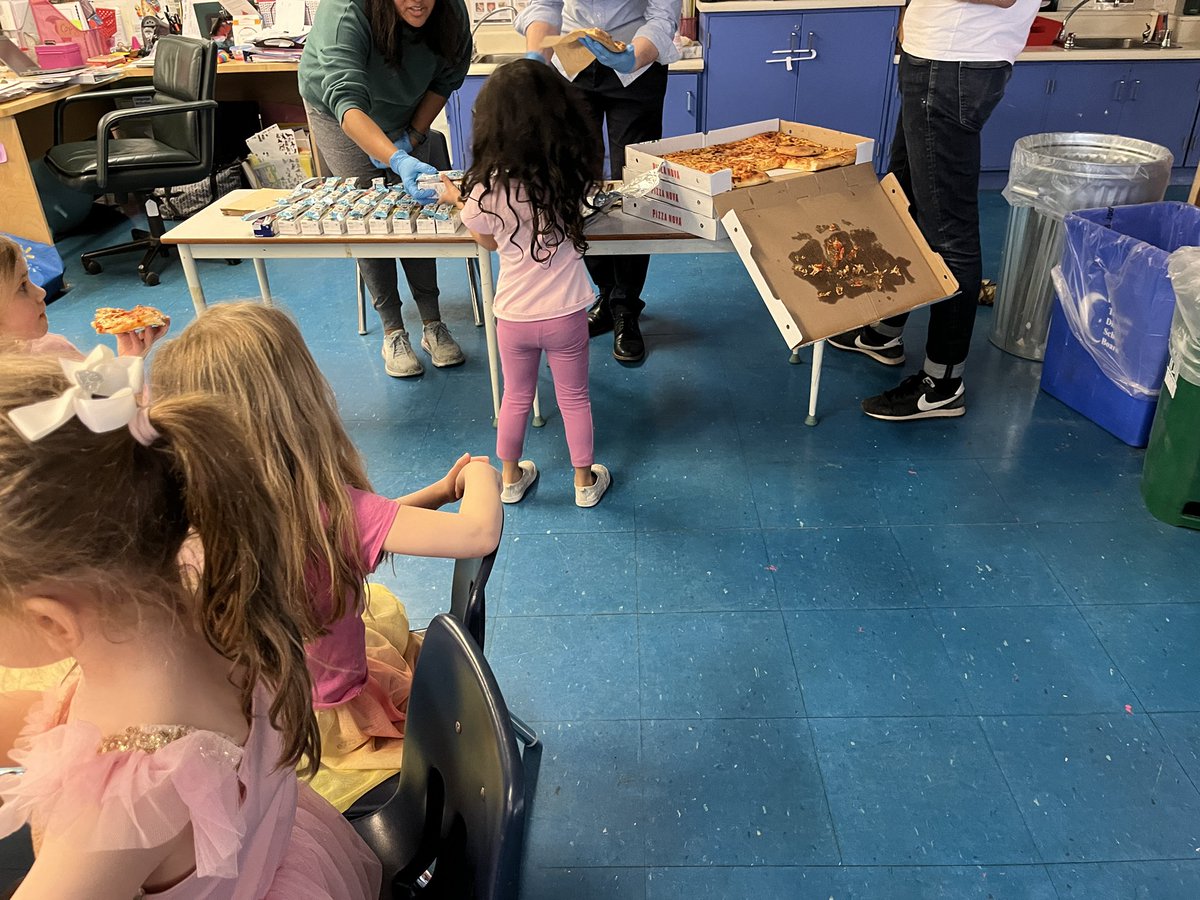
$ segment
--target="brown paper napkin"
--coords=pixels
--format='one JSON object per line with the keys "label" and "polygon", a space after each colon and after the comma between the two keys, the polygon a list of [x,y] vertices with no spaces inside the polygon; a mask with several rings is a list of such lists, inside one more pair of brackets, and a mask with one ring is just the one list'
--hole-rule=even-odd
{"label": "brown paper napkin", "polygon": [[614,52],[622,52],[626,47],[624,43],[615,40],[605,32],[598,29],[583,30],[579,28],[564,35],[549,36],[543,39],[542,49],[553,49],[567,75],[572,78],[595,60],[595,56],[580,43],[580,38],[589,35]]}

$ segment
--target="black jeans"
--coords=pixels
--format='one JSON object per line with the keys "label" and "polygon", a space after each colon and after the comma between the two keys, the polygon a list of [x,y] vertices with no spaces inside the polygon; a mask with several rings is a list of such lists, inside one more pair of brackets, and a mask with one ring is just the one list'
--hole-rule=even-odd
{"label": "black jeans", "polygon": [[[577,76],[573,83],[583,91],[598,131],[607,123],[611,177],[622,178],[626,145],[661,139],[664,100],[667,86],[667,67],[656,63],[628,86],[623,86],[613,70],[594,62]],[[649,255],[584,257],[587,268],[600,293],[614,314],[638,314],[645,307],[641,295],[648,269]]]}
{"label": "black jeans", "polygon": [[[941,254],[960,285],[958,293],[932,306],[926,349],[926,373],[936,377],[959,376],[969,351],[982,277],[978,200],[980,164],[980,131],[1002,97],[1012,70],[1008,62],[947,62],[921,59],[902,52],[899,71],[901,106],[889,166],[910,199],[913,216],[933,250]],[[885,330],[897,334],[908,318],[907,313],[884,321]]]}

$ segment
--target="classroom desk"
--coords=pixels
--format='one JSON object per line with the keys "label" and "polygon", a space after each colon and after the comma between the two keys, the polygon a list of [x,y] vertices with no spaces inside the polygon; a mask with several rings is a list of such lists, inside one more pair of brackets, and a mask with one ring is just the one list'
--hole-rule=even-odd
{"label": "classroom desk", "polygon": [[[492,254],[476,245],[464,228],[454,235],[344,235],[253,237],[250,224],[235,216],[224,216],[220,210],[250,192],[235,191],[168,231],[162,241],[177,248],[196,312],[204,310],[206,302],[195,259],[252,259],[264,303],[273,302],[265,262],[269,259],[302,259],[425,258],[479,260],[480,294],[486,338],[494,416],[498,416],[500,404],[499,355],[493,311],[494,287]],[[588,223],[589,255],[730,253],[734,249],[728,240],[713,242],[614,212]],[[814,344],[807,425],[815,425],[824,341]],[[360,333],[365,333],[365,299],[361,288],[358,294]],[[534,424],[541,424],[535,399]],[[793,352],[791,362],[799,362],[799,356]]]}
{"label": "classroom desk", "polygon": [[[0,143],[4,148],[8,160],[0,165],[0,231],[45,244],[55,243],[33,179],[30,161],[40,159],[53,144],[53,110],[58,101],[78,94],[134,85],[152,79],[153,69],[145,67],[126,66],[119,77],[98,85],[70,85],[54,90],[37,92],[0,104]],[[296,77],[297,63],[280,61],[253,63],[233,61],[218,65],[216,84],[216,100],[254,100],[267,105],[274,103],[283,108],[301,107]],[[96,125],[100,117],[112,108],[111,104],[98,98],[95,103],[80,103],[71,110],[65,121],[65,139],[72,141],[94,138]]]}

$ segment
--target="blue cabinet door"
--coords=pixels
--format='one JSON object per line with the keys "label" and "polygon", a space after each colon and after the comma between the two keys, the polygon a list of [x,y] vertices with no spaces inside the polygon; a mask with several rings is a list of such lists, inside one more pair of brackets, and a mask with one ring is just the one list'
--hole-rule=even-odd
{"label": "blue cabinet door", "polygon": [[782,61],[799,36],[802,15],[798,12],[748,14],[727,13],[705,14],[701,17],[705,47],[705,73],[703,95],[703,127],[705,131],[772,118],[792,119],[795,109],[798,63],[790,68]]}
{"label": "blue cabinet door", "polygon": [[470,165],[470,148],[472,136],[472,108],[487,76],[468,76],[460,88],[453,94],[448,103],[446,111],[451,131],[451,156],[453,167],[464,170]]}
{"label": "blue cabinet door", "polygon": [[1175,62],[1148,61],[1133,63],[1130,67],[1120,121],[1120,133],[1124,136],[1150,141],[1167,147],[1174,155],[1176,166],[1184,166],[1200,100],[1200,62],[1183,61]]}
{"label": "blue cabinet door", "polygon": [[[1189,147],[1185,158],[1184,165],[1188,168],[1195,169],[1200,163],[1200,114],[1198,114],[1191,135]],[[1176,166],[1180,162],[1176,159]]]}
{"label": "blue cabinet door", "polygon": [[663,116],[663,138],[699,132],[699,75],[694,73],[669,73]]}
{"label": "blue cabinet door", "polygon": [[1009,168],[1013,146],[1019,138],[1043,131],[1046,108],[1052,87],[1054,65],[1047,63],[1016,63],[1004,96],[987,121],[981,135],[981,169],[986,170],[1005,170]]}
{"label": "blue cabinet door", "polygon": [[816,57],[795,63],[799,74],[794,115],[795,121],[872,138],[878,143],[882,143],[889,76],[895,52],[895,31],[899,12],[893,7],[804,13],[800,26],[798,46],[802,57],[810,49]]}
{"label": "blue cabinet door", "polygon": [[1043,129],[1047,132],[1092,132],[1116,134],[1120,132],[1120,120],[1130,85],[1130,66],[1123,62],[1075,62],[1055,65]]}

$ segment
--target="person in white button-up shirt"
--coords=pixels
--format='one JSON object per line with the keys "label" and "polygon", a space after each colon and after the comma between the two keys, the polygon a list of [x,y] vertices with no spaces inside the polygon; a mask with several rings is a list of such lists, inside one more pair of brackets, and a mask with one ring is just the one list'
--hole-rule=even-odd
{"label": "person in white button-up shirt", "polygon": [[[600,28],[628,46],[623,53],[614,53],[588,38],[583,41],[598,59],[571,79],[585,95],[598,129],[607,129],[610,175],[620,179],[627,145],[657,139],[662,137],[662,112],[667,83],[667,66],[680,57],[674,42],[681,12],[680,0],[532,0],[516,19],[516,29],[525,35],[530,56],[553,62],[550,52],[541,50],[544,38],[582,28]],[[614,330],[613,355],[619,362],[636,363],[644,359],[645,347],[637,321],[644,306],[641,294],[648,268],[649,256],[586,257],[588,269],[599,293],[589,315],[589,330],[592,336]]]}

